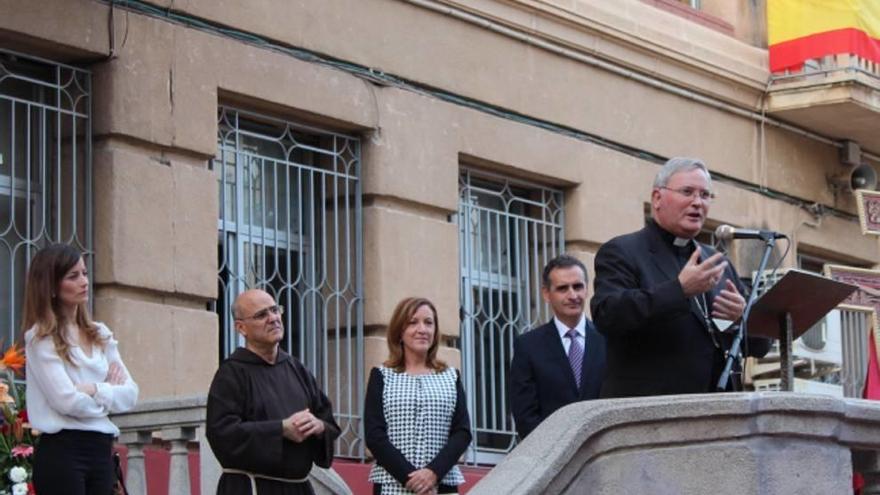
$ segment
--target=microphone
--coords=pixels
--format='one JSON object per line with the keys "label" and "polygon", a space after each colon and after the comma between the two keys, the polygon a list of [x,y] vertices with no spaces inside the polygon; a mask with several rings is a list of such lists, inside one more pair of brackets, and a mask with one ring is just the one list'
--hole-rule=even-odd
{"label": "microphone", "polygon": [[773,231],[735,228],[730,225],[722,224],[715,231],[715,236],[717,240],[729,241],[735,239],[758,239],[762,240],[786,238],[788,237],[781,233]]}

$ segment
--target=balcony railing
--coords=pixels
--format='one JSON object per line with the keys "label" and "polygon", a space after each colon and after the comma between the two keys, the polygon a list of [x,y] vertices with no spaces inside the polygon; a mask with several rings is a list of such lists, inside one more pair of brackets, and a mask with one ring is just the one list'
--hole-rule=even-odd
{"label": "balcony railing", "polygon": [[[127,448],[127,456],[126,485],[131,495],[145,495],[147,485],[144,449],[158,440],[170,448],[170,459],[168,489],[168,495],[191,495],[190,480],[191,476],[188,459],[190,445],[197,444],[200,455],[200,471],[203,478],[219,471],[219,467],[212,468],[210,461],[216,464],[203,434],[206,409],[206,398],[201,396],[158,401],[143,402],[130,412],[113,416],[112,420],[119,426],[121,433],[118,441]],[[206,492],[207,486],[202,479],[202,491]]]}
{"label": "balcony railing", "polygon": [[866,151],[875,152],[880,151],[880,64],[858,56],[847,54],[836,54],[808,60],[798,69],[772,75],[769,82],[766,112],[773,117],[834,140],[855,141]]}
{"label": "balcony railing", "polygon": [[787,70],[783,73],[772,75],[771,80],[771,85],[783,82],[812,80],[814,83],[818,77],[830,78],[842,75],[850,77],[856,74],[863,74],[874,79],[880,84],[880,64],[862,57],[848,54],[836,54],[808,60],[798,70]]}
{"label": "balcony railing", "polygon": [[[191,478],[198,475],[201,494],[214,494],[222,470],[216,460],[204,435],[207,399],[204,395],[163,400],[145,401],[129,412],[112,416],[112,420],[119,426],[121,432],[118,442],[127,448],[127,467],[125,475],[126,485],[130,495],[147,495],[147,474],[144,449],[157,443],[169,449],[170,458],[167,495],[196,495],[191,488]],[[351,495],[351,492],[343,480],[331,469],[323,469],[314,467],[310,475],[311,483],[317,494]],[[191,449],[198,453],[199,469],[196,473],[190,471],[189,457]],[[150,495],[164,495],[154,493]]]}

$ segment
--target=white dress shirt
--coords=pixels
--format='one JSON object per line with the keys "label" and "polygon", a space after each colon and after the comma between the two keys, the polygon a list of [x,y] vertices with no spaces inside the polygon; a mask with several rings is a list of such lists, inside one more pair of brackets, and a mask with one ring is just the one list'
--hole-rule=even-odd
{"label": "white dress shirt", "polygon": [[[566,337],[566,335],[570,329],[556,317],[554,316],[553,320],[559,334],[564,350],[567,356],[571,344],[570,339]],[[582,315],[580,320],[574,328],[577,332],[576,337],[582,348],[586,353],[585,340],[585,333],[586,319],[584,315]]]}
{"label": "white dress shirt", "polygon": [[[132,409],[137,401],[139,389],[122,361],[118,351],[118,342],[113,338],[112,333],[104,324],[96,322],[99,337],[107,339],[104,349],[97,345],[92,346],[92,355],[88,356],[79,346],[71,346],[71,357],[76,367],[65,361],[56,352],[53,340],[49,337],[35,339],[35,327],[25,332],[26,354],[26,396],[29,421],[34,428],[45,433],[56,433],[63,429],[93,431],[119,436],[119,429],[108,419],[108,414],[122,412]],[[105,382],[111,362],[119,363],[125,373],[126,381],[120,385],[112,385]],[[95,395],[91,396],[76,389],[76,384],[93,383],[97,386]]]}

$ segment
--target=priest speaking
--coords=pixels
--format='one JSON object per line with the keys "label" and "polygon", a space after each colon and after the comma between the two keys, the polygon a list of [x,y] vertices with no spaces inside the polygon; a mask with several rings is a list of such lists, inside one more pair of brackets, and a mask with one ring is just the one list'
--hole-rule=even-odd
{"label": "priest speaking", "polygon": [[[725,363],[724,354],[732,342],[731,332],[720,332],[715,320],[735,321],[743,314],[745,288],[727,259],[712,248],[694,240],[702,229],[714,196],[710,174],[702,161],[689,158],[671,158],[661,169],[655,179],[651,194],[652,219],[639,231],[611,239],[600,248],[595,259],[595,292],[591,302],[592,315],[599,330],[607,338],[607,370],[600,397],[620,397],[710,392],[714,389]],[[762,338],[749,338],[747,348],[751,355],[763,356],[769,349],[770,341]]]}
{"label": "priest speaking", "polygon": [[261,290],[249,290],[239,295],[233,306],[234,327],[245,339],[246,347],[237,349],[219,368],[211,385],[207,403],[206,436],[223,470],[216,494],[309,495],[314,493],[307,477],[313,464],[328,468],[333,460],[333,442],[341,433],[333,417],[330,401],[320,389],[314,377],[299,361],[279,348],[284,332],[282,325],[283,307],[276,304],[272,296]]}

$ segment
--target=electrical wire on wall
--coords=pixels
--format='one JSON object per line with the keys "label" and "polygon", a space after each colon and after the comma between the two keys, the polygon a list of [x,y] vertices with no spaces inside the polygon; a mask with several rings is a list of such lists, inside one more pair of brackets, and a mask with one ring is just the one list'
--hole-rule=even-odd
{"label": "electrical wire on wall", "polygon": [[[138,0],[111,0],[109,4],[128,10],[285,54],[303,61],[337,69],[381,86],[389,86],[414,92],[494,116],[601,146],[656,164],[663,164],[668,158],[644,149],[604,138],[600,136],[453,93],[372,68],[286,44],[244,31],[228,27],[168,8],[160,8]],[[557,47],[532,35],[521,33],[484,19],[470,19],[474,14],[454,11],[449,7],[430,6],[426,0],[405,0],[470,22],[564,56],[607,70],[618,72],[623,76],[722,110],[760,122],[760,155],[765,154],[764,128],[766,124],[839,148],[841,143],[781,121],[769,118],[765,114],[764,97],[759,111],[741,108],[676,86],[567,48]],[[803,208],[809,208],[823,215],[830,215],[850,221],[857,221],[857,216],[831,206],[821,205],[817,210],[815,202],[766,187],[766,159],[759,157],[763,164],[759,183],[755,184],[727,175],[713,172],[713,179],[756,194]],[[866,153],[866,157],[876,160],[880,157]]]}

